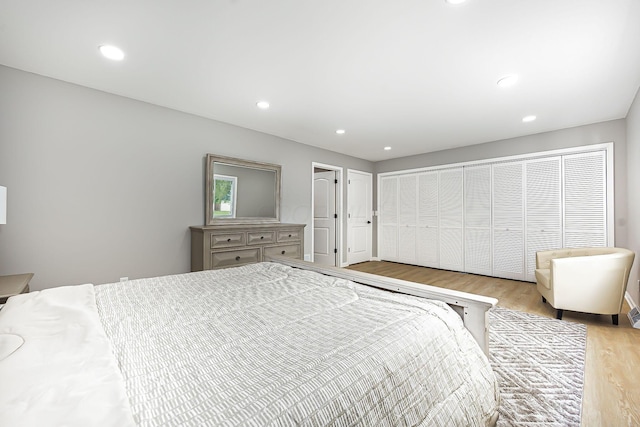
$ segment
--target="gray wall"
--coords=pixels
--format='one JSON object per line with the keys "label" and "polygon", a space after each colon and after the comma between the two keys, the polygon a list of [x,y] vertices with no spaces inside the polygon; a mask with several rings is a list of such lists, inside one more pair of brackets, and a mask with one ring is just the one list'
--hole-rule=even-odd
{"label": "gray wall", "polygon": [[453,149],[384,161],[376,163],[376,172],[380,173],[385,172],[446,164],[480,160],[516,155],[609,142],[615,142],[616,171],[626,171],[625,130],[625,119],[620,119],[588,125],[508,139],[490,142]]}
{"label": "gray wall", "polygon": [[486,143],[465,147],[403,158],[389,160],[376,163],[376,173],[379,173],[486,159],[595,144],[607,142],[614,142],[615,216],[615,241],[617,246],[626,247],[628,234],[627,225],[628,221],[627,210],[627,158],[632,156],[627,156],[626,129],[626,120],[620,119],[572,128]]}
{"label": "gray wall", "polygon": [[640,293],[638,282],[640,278],[640,164],[640,91],[638,91],[626,119],[627,129],[627,171],[628,195],[627,199],[628,205],[628,234],[627,247],[636,253],[636,257],[629,281],[628,291],[636,304],[640,304]]}
{"label": "gray wall", "polygon": [[209,153],[282,165],[281,221],[307,224],[305,235],[305,253],[311,253],[310,244],[312,161],[372,172],[373,163],[257,132],[13,69],[0,66],[0,184],[8,188],[8,224],[0,226],[0,274],[33,272],[32,288],[36,290],[55,286],[88,282],[101,283],[116,281],[123,276],[134,278],[189,272],[190,240],[188,225],[204,225],[204,156]]}

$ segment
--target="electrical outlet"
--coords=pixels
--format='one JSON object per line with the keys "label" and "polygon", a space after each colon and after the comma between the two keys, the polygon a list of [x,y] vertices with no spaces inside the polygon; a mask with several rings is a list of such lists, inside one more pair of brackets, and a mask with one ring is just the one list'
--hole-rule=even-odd
{"label": "electrical outlet", "polygon": [[120,280],[120,282],[125,282],[129,280],[129,278],[127,277],[122,277],[118,280]]}

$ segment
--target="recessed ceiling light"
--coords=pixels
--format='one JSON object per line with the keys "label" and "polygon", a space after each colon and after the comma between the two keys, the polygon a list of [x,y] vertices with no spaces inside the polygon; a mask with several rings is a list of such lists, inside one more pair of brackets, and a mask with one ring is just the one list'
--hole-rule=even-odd
{"label": "recessed ceiling light", "polygon": [[467,0],[445,0],[446,2],[446,3],[454,5],[461,4],[465,2]]}
{"label": "recessed ceiling light", "polygon": [[508,75],[501,78],[497,81],[497,85],[501,87],[507,87],[512,86],[517,83],[518,79],[518,75]]}
{"label": "recessed ceiling light", "polygon": [[267,101],[258,101],[256,104],[257,107],[261,109],[267,109],[271,106],[270,105]]}
{"label": "recessed ceiling light", "polygon": [[109,59],[119,61],[124,58],[124,52],[119,48],[115,46],[109,45],[100,45],[99,49],[103,56]]}
{"label": "recessed ceiling light", "polygon": [[347,132],[343,129],[339,129],[335,131],[336,133],[337,134],[341,135],[346,133]]}
{"label": "recessed ceiling light", "polygon": [[385,149],[383,150],[388,151],[392,149],[392,147],[388,146],[387,146],[383,148]]}
{"label": "recessed ceiling light", "polygon": [[526,122],[530,122],[535,121],[537,117],[534,115],[529,115],[522,118],[522,121],[526,123]]}

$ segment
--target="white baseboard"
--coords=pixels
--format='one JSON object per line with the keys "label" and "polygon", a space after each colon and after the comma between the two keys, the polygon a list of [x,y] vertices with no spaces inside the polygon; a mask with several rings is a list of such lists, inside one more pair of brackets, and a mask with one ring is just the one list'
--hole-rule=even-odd
{"label": "white baseboard", "polygon": [[380,261],[382,260],[378,257],[373,257],[372,256],[371,261]]}
{"label": "white baseboard", "polygon": [[638,305],[633,299],[629,293],[630,292],[625,292],[625,299],[629,305],[631,309],[633,309],[637,307]]}

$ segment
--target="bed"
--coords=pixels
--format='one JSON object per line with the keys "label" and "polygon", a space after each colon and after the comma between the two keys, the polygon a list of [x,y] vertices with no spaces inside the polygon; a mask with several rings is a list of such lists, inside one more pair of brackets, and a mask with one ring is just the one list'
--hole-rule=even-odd
{"label": "bed", "polygon": [[410,283],[359,275],[360,281],[378,280],[387,291],[338,276],[355,274],[339,269],[322,269],[301,261],[277,260],[258,264],[94,286],[90,284],[56,288],[12,297],[0,312],[0,414],[3,426],[278,426],[371,426],[375,425],[472,426],[495,425],[498,415],[499,393],[496,379],[483,351],[482,333],[477,339],[463,324],[479,315],[463,299],[490,306],[496,302],[462,293],[446,294],[441,299],[453,298],[459,305],[407,295]]}

